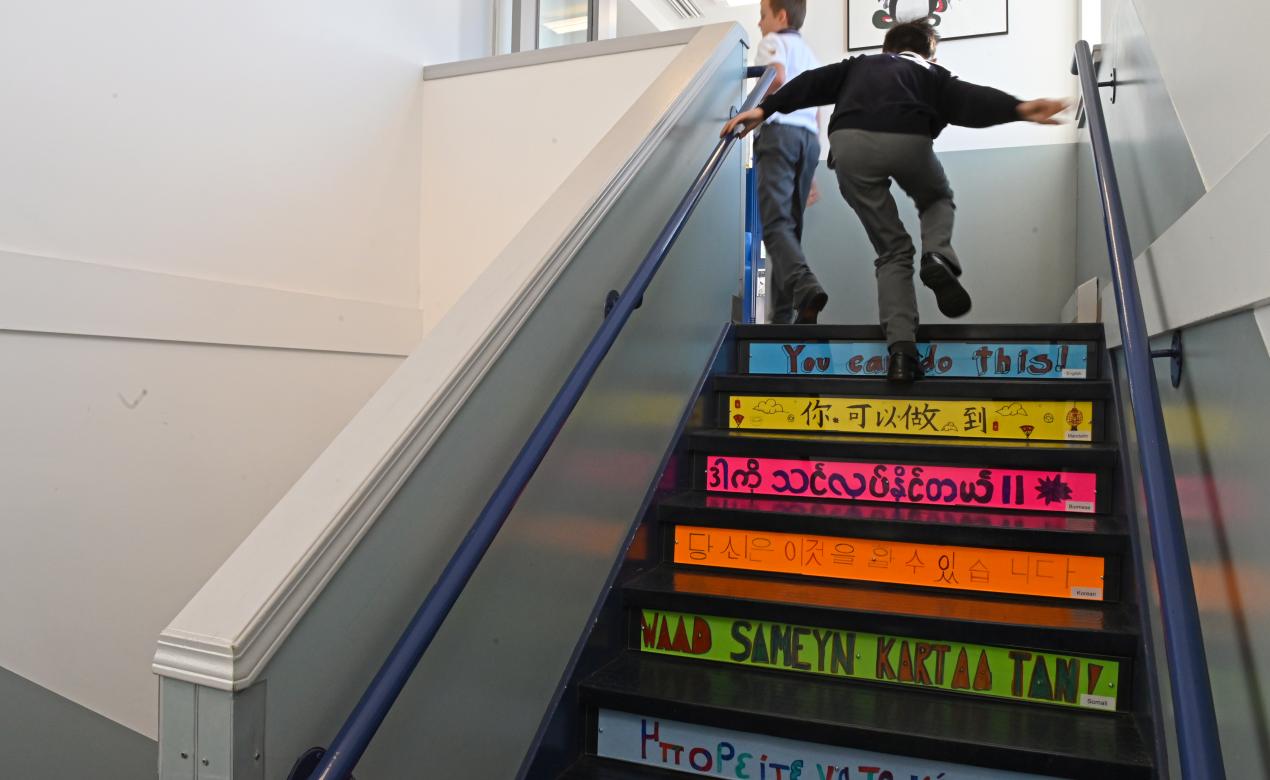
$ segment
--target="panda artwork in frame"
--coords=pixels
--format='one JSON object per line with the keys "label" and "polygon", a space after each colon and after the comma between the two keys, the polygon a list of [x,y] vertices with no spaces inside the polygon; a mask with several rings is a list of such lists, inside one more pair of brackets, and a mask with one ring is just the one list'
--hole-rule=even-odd
{"label": "panda artwork in frame", "polygon": [[852,52],[880,49],[887,31],[898,23],[920,18],[928,18],[938,31],[942,41],[987,36],[1009,34],[1009,0],[845,0],[847,50]]}

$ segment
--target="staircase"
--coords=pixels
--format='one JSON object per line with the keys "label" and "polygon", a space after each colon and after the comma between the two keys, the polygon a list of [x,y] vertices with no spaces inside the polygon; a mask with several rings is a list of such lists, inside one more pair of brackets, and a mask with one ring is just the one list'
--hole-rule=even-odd
{"label": "staircase", "polygon": [[680,446],[636,539],[655,540],[650,556],[633,551],[606,614],[593,636],[623,634],[627,641],[577,680],[561,706],[578,708],[581,755],[563,777],[625,779],[694,775],[761,780],[956,780],[964,778],[1154,778],[1153,682],[1138,604],[1140,589],[1121,478],[1120,427],[1112,384],[1102,377],[1106,358],[1101,325],[927,327],[920,330],[929,378],[905,387],[885,382],[885,348],[877,328],[830,326],[739,326]]}

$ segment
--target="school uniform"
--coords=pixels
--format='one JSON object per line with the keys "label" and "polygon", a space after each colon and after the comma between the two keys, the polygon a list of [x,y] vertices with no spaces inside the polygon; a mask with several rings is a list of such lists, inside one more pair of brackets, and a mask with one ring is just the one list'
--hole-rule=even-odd
{"label": "school uniform", "polygon": [[[808,266],[801,245],[805,211],[820,153],[820,130],[816,108],[804,108],[771,117],[759,131],[755,144],[759,209],[768,258],[767,305],[770,322],[784,324],[792,322],[795,316],[795,307],[821,287]],[[787,83],[806,71],[818,67],[819,63],[797,29],[767,34],[758,44],[755,61],[757,65],[782,64]]]}
{"label": "school uniform", "polygon": [[986,127],[1018,120],[1017,107],[1021,101],[1005,92],[959,80],[946,69],[909,52],[861,56],[806,72],[769,97],[760,106],[770,115],[782,115],[815,106],[835,104],[830,124],[831,153],[842,194],[859,217],[875,249],[881,321],[890,345],[915,343],[918,314],[913,281],[915,247],[900,218],[890,187],[893,179],[915,201],[921,220],[923,258],[932,253],[944,257],[959,275],[961,266],[951,243],[955,209],[953,194],[943,169],[933,150],[933,142],[947,125]]}

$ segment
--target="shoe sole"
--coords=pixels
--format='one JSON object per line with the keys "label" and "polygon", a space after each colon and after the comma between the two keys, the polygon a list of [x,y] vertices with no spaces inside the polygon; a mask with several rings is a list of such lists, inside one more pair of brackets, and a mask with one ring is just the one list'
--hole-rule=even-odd
{"label": "shoe sole", "polygon": [[828,300],[828,295],[824,292],[813,295],[800,310],[794,324],[817,324],[819,313],[826,307]]}
{"label": "shoe sole", "polygon": [[941,263],[932,263],[922,267],[920,273],[921,282],[934,292],[940,310],[946,317],[955,318],[963,316],[971,310],[972,306],[971,298],[952,271]]}

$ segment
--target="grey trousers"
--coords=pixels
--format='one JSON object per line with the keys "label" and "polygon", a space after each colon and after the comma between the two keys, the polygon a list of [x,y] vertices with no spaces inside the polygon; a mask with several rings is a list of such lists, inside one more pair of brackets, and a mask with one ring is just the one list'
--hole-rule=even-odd
{"label": "grey trousers", "polygon": [[820,145],[817,135],[804,128],[772,123],[762,127],[755,143],[759,210],[763,228],[763,240],[768,256],[767,306],[770,323],[786,324],[794,321],[796,304],[822,288],[808,266],[801,244],[805,212],[814,174],[819,161]]}
{"label": "grey trousers", "polygon": [[891,189],[893,179],[915,203],[920,217],[922,253],[936,252],[960,269],[960,263],[951,245],[955,208],[953,194],[942,166],[933,151],[933,140],[926,136],[840,129],[831,134],[830,141],[841,193],[860,219],[877,255],[875,263],[880,317],[889,344],[916,341],[918,312],[913,281],[915,247],[899,215]]}

